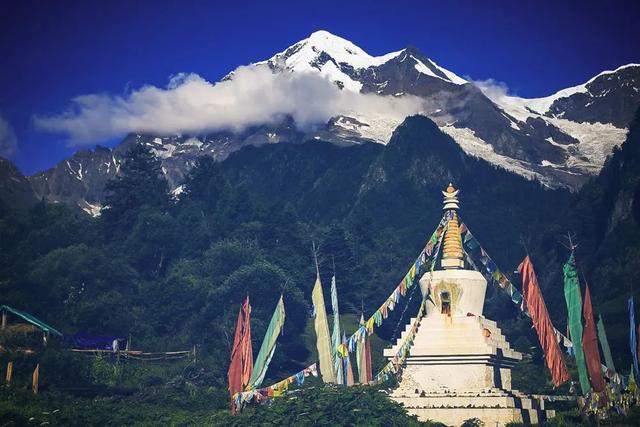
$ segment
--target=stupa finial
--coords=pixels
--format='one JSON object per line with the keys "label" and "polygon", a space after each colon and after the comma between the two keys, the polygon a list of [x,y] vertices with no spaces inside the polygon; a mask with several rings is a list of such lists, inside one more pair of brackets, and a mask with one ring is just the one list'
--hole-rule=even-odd
{"label": "stupa finial", "polygon": [[450,182],[448,186],[442,193],[444,197],[444,202],[443,200],[444,205],[443,210],[459,209],[459,202],[457,196],[460,190],[455,189]]}
{"label": "stupa finial", "polygon": [[443,256],[441,262],[442,269],[460,269],[464,268],[464,264],[462,244],[457,213],[459,206],[458,196],[459,190],[455,188],[450,182],[447,189],[441,193],[444,195],[444,209],[449,217],[448,226],[444,237]]}

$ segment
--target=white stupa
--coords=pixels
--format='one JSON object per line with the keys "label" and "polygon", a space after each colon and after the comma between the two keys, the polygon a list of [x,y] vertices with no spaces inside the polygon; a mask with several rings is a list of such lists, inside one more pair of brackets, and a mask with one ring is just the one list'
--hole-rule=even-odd
{"label": "white stupa", "polygon": [[[422,295],[429,295],[426,314],[419,325],[413,344],[405,363],[399,387],[391,393],[391,398],[403,404],[410,414],[417,415],[420,420],[430,420],[458,426],[468,419],[477,418],[484,422],[484,426],[501,426],[511,422],[537,423],[554,415],[553,411],[544,411],[544,402],[512,389],[511,384],[511,370],[515,363],[522,359],[522,354],[512,349],[495,322],[482,317],[487,282],[480,272],[466,268],[458,220],[459,203],[457,190],[450,184],[444,193],[444,208],[450,219],[444,238],[440,270],[425,273],[420,280]],[[409,330],[409,325],[394,346],[385,350],[384,356],[391,358],[397,353],[399,347]]]}

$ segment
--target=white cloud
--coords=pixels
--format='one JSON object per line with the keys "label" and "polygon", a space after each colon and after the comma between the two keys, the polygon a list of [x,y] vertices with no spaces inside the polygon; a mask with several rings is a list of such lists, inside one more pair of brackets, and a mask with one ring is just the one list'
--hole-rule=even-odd
{"label": "white cloud", "polygon": [[509,94],[509,89],[506,83],[489,78],[485,80],[469,80],[477,87],[490,99],[495,102],[499,101],[499,100],[512,95]]}
{"label": "white cloud", "polygon": [[172,78],[165,89],[148,85],[124,95],[94,94],[80,96],[73,99],[68,110],[60,114],[34,117],[36,126],[47,131],[67,134],[70,144],[93,143],[123,135],[130,132],[164,135],[183,133],[195,134],[209,131],[224,130],[238,131],[252,125],[277,122],[287,115],[292,116],[299,127],[304,129],[326,121],[334,116],[356,111],[364,115],[369,114],[386,115],[401,120],[407,116],[421,111],[421,101],[415,97],[384,97],[372,94],[362,94],[340,89],[332,82],[318,75],[309,73],[273,73],[265,66],[249,66],[236,69],[232,79],[212,84],[196,74],[181,74]]}
{"label": "white cloud", "polygon": [[8,121],[1,117],[0,118],[0,156],[7,158],[12,157],[15,153],[17,149],[17,139],[14,131],[12,127]]}

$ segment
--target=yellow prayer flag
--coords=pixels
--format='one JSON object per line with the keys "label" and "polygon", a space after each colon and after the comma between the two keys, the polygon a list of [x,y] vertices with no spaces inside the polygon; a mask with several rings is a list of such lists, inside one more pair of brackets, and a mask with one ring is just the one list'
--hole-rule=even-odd
{"label": "yellow prayer flag", "polygon": [[369,334],[373,333],[374,325],[375,320],[373,316],[370,318],[369,318],[365,325],[366,328]]}
{"label": "yellow prayer flag", "polygon": [[312,300],[315,311],[315,316],[314,323],[317,340],[316,345],[319,358],[319,365],[322,378],[325,383],[334,383],[336,382],[329,330],[321,281],[318,273],[312,293]]}
{"label": "yellow prayer flag", "polygon": [[6,378],[6,383],[9,384],[11,383],[13,371],[13,363],[14,362],[10,361],[7,363]]}

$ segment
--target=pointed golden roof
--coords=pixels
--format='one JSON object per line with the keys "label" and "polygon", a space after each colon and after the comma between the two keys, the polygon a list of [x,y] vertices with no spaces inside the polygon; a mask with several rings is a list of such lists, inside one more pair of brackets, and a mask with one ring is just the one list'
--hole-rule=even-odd
{"label": "pointed golden roof", "polygon": [[459,202],[457,198],[459,191],[450,183],[446,190],[442,192],[444,198],[443,202],[444,206],[443,208],[449,216],[448,226],[444,237],[443,256],[441,262],[442,267],[446,269],[459,268],[464,268],[464,255],[463,251],[457,212],[456,210],[459,209]]}

